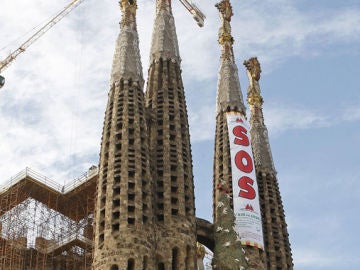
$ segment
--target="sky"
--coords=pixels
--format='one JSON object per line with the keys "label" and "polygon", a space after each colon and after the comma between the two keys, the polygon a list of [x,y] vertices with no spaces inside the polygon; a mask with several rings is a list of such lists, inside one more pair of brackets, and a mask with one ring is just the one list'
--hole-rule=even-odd
{"label": "sky", "polygon": [[[359,244],[360,206],[360,83],[360,0],[232,0],[234,12],[232,23],[235,56],[243,95],[246,96],[248,82],[243,61],[257,55],[262,68],[260,83],[264,104],[264,118],[269,131],[270,142],[286,216],[294,262],[296,270],[341,269],[351,270],[360,269]],[[0,183],[1,185],[27,166],[63,185],[82,174],[92,165],[98,163],[102,127],[109,86],[110,71],[116,40],[119,30],[120,11],[116,0],[85,0],[82,4],[33,44],[6,69],[1,73],[7,80],[0,92]],[[220,50],[216,39],[220,21],[214,0],[197,0],[197,4],[207,17],[204,28],[199,28],[188,12],[177,0],[173,0],[173,8],[182,62],[182,72],[188,108],[193,159],[197,216],[212,221],[212,175],[215,121],[215,101]],[[4,58],[24,41],[35,27],[45,23],[67,4],[70,0],[1,0],[0,17],[0,60]],[[138,0],[138,27],[143,68],[146,81],[154,11],[154,0]]]}

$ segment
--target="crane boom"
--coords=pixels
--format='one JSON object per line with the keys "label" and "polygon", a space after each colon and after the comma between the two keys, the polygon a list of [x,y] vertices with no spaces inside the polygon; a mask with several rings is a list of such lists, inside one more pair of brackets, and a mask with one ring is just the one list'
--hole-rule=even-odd
{"label": "crane boom", "polygon": [[[12,61],[16,59],[17,56],[23,52],[32,44],[37,40],[43,35],[57,23],[69,13],[84,1],[85,0],[73,0],[59,12],[48,22],[42,27],[34,34],[24,42],[14,51],[9,54],[5,59],[0,62],[0,72],[1,72],[10,65]],[[1,81],[0,79],[0,89],[1,87]]]}
{"label": "crane boom", "polygon": [[[26,49],[43,35],[57,23],[62,19],[69,13],[83,2],[85,0],[73,0],[58,13],[48,22],[43,26],[34,34],[24,42],[15,50],[8,55],[5,59],[0,61],[0,73],[5,69],[16,59],[19,54],[23,53]],[[200,27],[203,27],[205,18],[205,16],[199,9],[195,4],[188,2],[188,0],[179,0],[184,6],[193,16],[195,20]],[[5,78],[0,75],[0,89],[5,83]]]}
{"label": "crane boom", "polygon": [[204,21],[206,17],[194,3],[191,3],[186,0],[179,0],[188,11],[192,14],[194,19],[200,27],[203,27],[204,23]]}

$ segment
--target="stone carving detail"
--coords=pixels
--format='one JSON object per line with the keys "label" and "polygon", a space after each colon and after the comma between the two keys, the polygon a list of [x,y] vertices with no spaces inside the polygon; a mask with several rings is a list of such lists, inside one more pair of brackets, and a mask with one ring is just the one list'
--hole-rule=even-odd
{"label": "stone carving detail", "polygon": [[257,81],[259,81],[261,72],[260,62],[259,64],[257,57],[253,57],[246,61],[244,61],[244,64],[249,72],[251,79],[253,79]]}
{"label": "stone carving detail", "polygon": [[219,43],[222,47],[222,53],[221,57],[224,58],[232,59],[234,62],[233,50],[232,45],[234,41],[233,37],[231,35],[231,26],[230,24],[231,18],[233,14],[231,5],[229,1],[230,0],[224,0],[219,3],[215,5],[218,9],[219,11],[221,22],[221,26],[219,30],[219,40],[218,38]]}
{"label": "stone carving detail", "polygon": [[172,16],[170,1],[168,0],[157,0],[157,8],[152,39],[151,49],[150,54],[150,64],[155,60],[162,58],[163,59],[171,59],[176,61],[180,64],[180,57],[177,38],[175,25],[173,15]]}
{"label": "stone carving detail", "polygon": [[260,94],[260,89],[259,82],[258,82],[260,78],[261,68],[257,58],[253,57],[246,61],[244,61],[244,64],[247,69],[247,73],[249,80],[248,96],[248,100],[249,104],[259,107],[263,104],[263,100]]}
{"label": "stone carving detail", "polygon": [[230,22],[231,20],[232,15],[233,17],[232,7],[229,1],[230,0],[224,0],[219,3],[215,5],[218,9],[220,12],[221,17],[223,21],[226,21]]}
{"label": "stone carving detail", "polygon": [[267,129],[264,123],[262,108],[263,100],[261,96],[259,83],[261,70],[260,63],[256,57],[253,57],[243,63],[247,69],[247,74],[249,79],[248,96],[247,100],[250,106],[250,114],[251,134],[253,150],[255,165],[260,168],[268,168],[275,171],[269,142],[267,133]]}
{"label": "stone carving detail", "polygon": [[260,64],[255,56],[244,62],[245,67],[246,66],[250,84],[248,90],[248,101],[250,108],[250,130],[255,166],[257,174],[257,180],[259,188],[259,194],[262,216],[266,257],[267,269],[273,268],[276,269],[285,269],[292,270],[293,266],[290,246],[284,212],[281,200],[276,173],[269,142],[268,132],[264,122],[262,107],[263,101],[261,96],[259,83],[261,70]]}
{"label": "stone carving detail", "polygon": [[136,0],[121,0],[119,3],[123,15],[122,16],[121,23],[120,21],[121,26],[130,25],[130,24],[135,22],[136,12],[137,7]]}
{"label": "stone carving detail", "polygon": [[136,0],[121,0],[120,5],[122,13],[122,19],[120,25],[120,33],[117,40],[116,45],[113,61],[110,83],[112,85],[121,78],[134,81],[138,81],[142,87],[144,82],[143,80],[142,67],[139,48],[139,42],[137,30],[136,25]]}
{"label": "stone carving detail", "polygon": [[245,113],[245,107],[243,103],[243,99],[239,81],[238,72],[236,64],[232,61],[227,59],[225,60],[223,59],[221,63],[218,78],[217,92],[217,97],[216,112],[218,113],[226,111],[228,108],[233,109],[239,110],[241,112]]}
{"label": "stone carving detail", "polygon": [[233,14],[231,5],[228,0],[224,0],[215,5],[219,11],[221,22],[221,26],[219,30],[219,43],[221,46],[221,61],[218,79],[217,92],[217,99],[216,110],[217,114],[229,110],[239,111],[245,114],[246,109],[243,103],[243,99],[240,86],[238,72],[234,57],[232,43],[233,45],[233,39],[231,35],[231,27],[230,22]]}

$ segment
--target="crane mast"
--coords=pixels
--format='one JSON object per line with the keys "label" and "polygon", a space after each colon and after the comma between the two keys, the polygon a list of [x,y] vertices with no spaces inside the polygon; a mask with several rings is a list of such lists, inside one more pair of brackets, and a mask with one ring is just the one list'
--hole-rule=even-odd
{"label": "crane mast", "polygon": [[[58,13],[48,22],[43,26],[34,34],[24,42],[15,50],[8,55],[5,59],[0,62],[0,72],[1,72],[11,64],[16,58],[19,54],[23,53],[26,49],[43,35],[57,23],[62,19],[69,13],[83,2],[85,0],[73,0]],[[4,85],[5,81],[4,77],[0,75],[0,88]]]}

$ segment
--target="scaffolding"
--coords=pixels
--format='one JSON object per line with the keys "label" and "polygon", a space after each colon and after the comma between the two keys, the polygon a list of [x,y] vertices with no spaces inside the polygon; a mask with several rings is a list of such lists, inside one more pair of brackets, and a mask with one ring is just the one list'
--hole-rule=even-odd
{"label": "scaffolding", "polygon": [[24,269],[45,270],[90,269],[92,260],[93,213],[95,202],[96,183],[98,172],[94,165],[84,174],[63,186],[40,174],[28,168],[20,172],[0,188],[0,270],[20,270]]}

